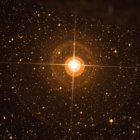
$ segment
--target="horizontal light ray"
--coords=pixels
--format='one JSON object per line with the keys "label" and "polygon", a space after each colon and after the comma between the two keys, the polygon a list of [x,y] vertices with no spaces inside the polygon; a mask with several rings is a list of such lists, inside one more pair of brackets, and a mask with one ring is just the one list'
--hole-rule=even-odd
{"label": "horizontal light ray", "polygon": [[95,67],[104,68],[124,68],[129,69],[140,68],[140,67],[136,66],[123,66],[119,65],[121,66],[113,65],[88,65],[84,64],[86,65],[82,65],[80,66],[89,67],[93,67],[97,68]]}
{"label": "horizontal light ray", "polygon": [[[0,62],[0,64],[10,64],[15,65],[13,64],[18,65],[36,65],[51,66],[66,66],[67,65],[68,66],[70,64],[66,64],[52,63],[34,63],[36,62],[32,63],[28,62],[29,63],[25,62]],[[93,67],[97,68],[95,67],[100,68],[124,68],[129,69],[140,68],[139,66],[123,66],[119,65],[121,66],[115,65],[91,65],[93,64],[90,65],[86,64],[82,65],[80,64],[76,64],[78,65],[86,67]]]}
{"label": "horizontal light ray", "polygon": [[32,63],[28,62],[30,63],[24,62],[0,62],[0,64],[8,64],[21,65],[38,65],[51,66],[64,66],[68,64],[63,64],[49,63]]}

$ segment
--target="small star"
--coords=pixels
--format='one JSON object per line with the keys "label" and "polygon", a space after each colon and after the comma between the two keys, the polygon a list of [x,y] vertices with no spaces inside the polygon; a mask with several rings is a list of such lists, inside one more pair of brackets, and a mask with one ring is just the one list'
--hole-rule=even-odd
{"label": "small star", "polygon": [[42,70],[46,69],[44,68],[46,67],[42,67]]}
{"label": "small star", "polygon": [[3,119],[6,120],[6,118],[7,117],[3,116]]}
{"label": "small star", "polygon": [[14,89],[16,87],[12,86],[11,89]]}
{"label": "small star", "polygon": [[58,27],[62,26],[60,25],[62,24],[58,24]]}
{"label": "small star", "polygon": [[48,16],[50,17],[51,15],[49,12]]}
{"label": "small star", "polygon": [[59,87],[59,90],[62,90],[62,87]]}
{"label": "small star", "polygon": [[40,17],[40,14],[38,12],[37,16]]}
{"label": "small star", "polygon": [[12,135],[11,137],[10,135],[9,139],[13,139]]}
{"label": "small star", "polygon": [[109,119],[110,124],[111,124],[115,121],[113,119]]}
{"label": "small star", "polygon": [[133,45],[130,43],[127,45],[130,47]]}
{"label": "small star", "polygon": [[84,114],[82,113],[84,112],[80,111],[80,115]]}
{"label": "small star", "polygon": [[118,51],[116,50],[114,50],[115,55]]}

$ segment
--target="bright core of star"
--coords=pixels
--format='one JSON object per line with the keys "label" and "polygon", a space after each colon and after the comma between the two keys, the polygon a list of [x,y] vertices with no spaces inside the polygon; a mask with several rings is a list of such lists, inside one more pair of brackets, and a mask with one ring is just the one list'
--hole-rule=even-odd
{"label": "bright core of star", "polygon": [[65,63],[65,69],[68,75],[76,77],[76,76],[80,76],[84,71],[85,65],[84,67],[84,63],[82,59],[78,57],[72,58],[74,57],[71,57],[67,59]]}
{"label": "bright core of star", "polygon": [[80,69],[81,65],[79,60],[75,59],[71,60],[68,64],[69,69],[74,72],[78,71]]}

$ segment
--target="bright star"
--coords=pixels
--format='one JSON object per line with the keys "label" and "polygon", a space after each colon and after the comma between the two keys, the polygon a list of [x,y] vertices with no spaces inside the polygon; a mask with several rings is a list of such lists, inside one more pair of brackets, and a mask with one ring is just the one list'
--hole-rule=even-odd
{"label": "bright star", "polygon": [[75,76],[73,77],[80,76],[84,71],[84,67],[85,69],[84,63],[82,59],[78,57],[72,58],[74,57],[71,57],[67,59],[65,63],[65,69],[68,75],[69,74],[71,76]]}

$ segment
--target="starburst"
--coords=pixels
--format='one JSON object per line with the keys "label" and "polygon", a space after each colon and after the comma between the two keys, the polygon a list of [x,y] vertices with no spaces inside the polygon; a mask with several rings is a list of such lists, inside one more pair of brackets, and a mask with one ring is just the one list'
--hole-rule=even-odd
{"label": "starburst", "polygon": [[[34,63],[18,62],[0,62],[0,64],[7,64],[24,65],[33,65],[50,66],[61,66],[69,69],[70,71],[71,69],[71,74],[67,73],[71,76],[71,101],[70,112],[71,110],[70,116],[71,114],[70,123],[70,128],[71,132],[73,128],[73,112],[74,96],[75,82],[75,78],[77,75],[77,71],[83,71],[78,74],[79,77],[82,74],[85,67],[92,67],[97,68],[95,67],[104,68],[118,68],[122,69],[120,68],[127,69],[136,69],[139,67],[129,66],[123,66],[109,65],[105,65],[85,64],[83,59],[82,61],[82,59],[77,57],[76,54],[76,16],[74,22],[73,40],[73,48],[72,57],[66,61],[67,62],[61,64],[57,63]],[[113,121],[113,120],[109,120],[111,124]]]}

